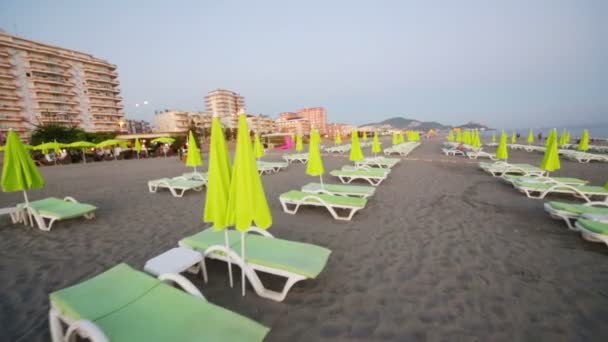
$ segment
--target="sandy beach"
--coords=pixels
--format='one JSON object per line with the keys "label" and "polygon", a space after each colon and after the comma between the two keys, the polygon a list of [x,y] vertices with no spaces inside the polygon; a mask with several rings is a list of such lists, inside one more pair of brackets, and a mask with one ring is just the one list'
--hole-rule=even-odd
{"label": "sandy beach", "polygon": [[[480,171],[475,161],[441,155],[439,138],[427,141],[396,166],[365,207],[348,223],[336,221],[322,208],[304,208],[296,215],[283,214],[278,195],[317,179],[305,175],[305,165],[292,163],[286,171],[262,177],[274,222],[269,231],[277,237],[321,245],[333,250],[327,266],[317,279],[297,283],[282,304],[258,297],[250,288],[245,298],[240,295],[240,277],[230,289],[225,264],[208,261],[210,280],[206,285],[200,276],[187,274],[210,301],[253,319],[271,328],[267,341],[600,341],[608,339],[608,266],[608,247],[585,241],[562,222],[550,218],[543,210],[543,201],[529,199],[509,185]],[[70,196],[99,208],[93,221],[80,219],[58,222],[50,233],[10,223],[8,217],[0,217],[0,341],[48,341],[48,294],[97,274],[123,261],[141,270],[147,260],[177,245],[177,241],[206,227],[201,220],[206,193],[189,192],[182,198],[173,198],[168,192],[148,193],[147,180],[180,175],[188,169],[174,157],[92,163],[40,168],[48,186],[28,193],[31,199]],[[608,179],[608,163],[581,164],[562,159],[562,169],[553,174],[581,178],[602,186]],[[511,150],[509,162],[539,164],[543,154]],[[349,163],[347,155],[324,157],[326,172]],[[22,201],[22,193],[0,193],[0,209]],[[263,160],[280,160],[280,153],[272,153]],[[272,287],[279,282],[273,278],[263,278]],[[324,181],[336,183],[338,179],[327,174]]]}

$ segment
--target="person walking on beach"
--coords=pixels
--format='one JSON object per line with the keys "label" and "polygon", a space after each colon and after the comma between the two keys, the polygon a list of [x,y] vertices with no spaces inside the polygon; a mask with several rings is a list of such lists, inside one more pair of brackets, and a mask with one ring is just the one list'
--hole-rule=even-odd
{"label": "person walking on beach", "polygon": [[538,137],[538,141],[542,141],[542,136],[543,138],[542,133],[539,132]]}

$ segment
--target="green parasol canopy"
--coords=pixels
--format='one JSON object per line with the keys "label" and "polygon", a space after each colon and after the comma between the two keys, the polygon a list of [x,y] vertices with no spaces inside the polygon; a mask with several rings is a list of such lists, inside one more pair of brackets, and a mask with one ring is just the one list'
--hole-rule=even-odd
{"label": "green parasol canopy", "polygon": [[527,137],[527,143],[529,144],[533,144],[534,142],[534,133],[532,129],[530,129]]}
{"label": "green parasol canopy", "polygon": [[374,134],[372,145],[372,153],[376,154],[382,152],[382,150],[377,131],[375,131]]}
{"label": "green parasol canopy", "polygon": [[253,152],[245,114],[239,115],[239,126],[230,187],[227,209],[227,223],[234,226],[238,231],[245,231],[253,225],[266,230],[272,223],[272,217],[270,212]]}
{"label": "green parasol canopy", "polygon": [[334,141],[336,145],[338,145],[342,144],[342,139],[340,131],[338,131],[340,130],[336,131],[335,140],[336,141]]}
{"label": "green parasol canopy", "polygon": [[44,180],[31,157],[22,144],[18,136],[12,129],[8,131],[3,162],[2,175],[0,182],[3,192],[8,192],[23,191],[26,207],[29,211],[29,201],[27,195],[26,190],[31,189],[41,188],[45,186]]}
{"label": "green parasol canopy", "polygon": [[142,147],[141,143],[138,138],[136,138],[135,141],[134,146],[135,150],[139,155],[140,151],[141,153]]}
{"label": "green parasol canopy", "polygon": [[219,117],[214,116],[212,120],[210,149],[209,156],[207,191],[204,209],[204,222],[208,222],[213,223],[214,230],[220,230],[227,227],[226,218],[226,209],[230,184],[231,172],[230,160],[228,151],[224,136],[224,131],[221,126]]}
{"label": "green parasol canopy", "polygon": [[349,160],[354,161],[356,161],[364,159],[364,156],[359,143],[359,139],[357,130],[353,130],[351,134],[351,149],[350,153]]}
{"label": "green parasol canopy", "polygon": [[169,137],[161,137],[151,140],[150,142],[154,144],[160,143],[167,144],[171,144],[176,141],[174,140],[176,139]]}
{"label": "green parasol canopy", "polygon": [[587,151],[589,147],[589,139],[590,139],[588,130],[586,129],[584,129],[581,136],[579,145],[578,149],[582,151]]}
{"label": "green parasol canopy", "polygon": [[448,141],[453,142],[455,139],[455,137],[452,130],[450,130],[450,132],[447,138]]}
{"label": "green parasol canopy", "polygon": [[110,139],[101,142],[96,145],[96,147],[102,148],[105,147],[109,147],[113,146],[120,145],[124,142],[124,140],[118,139]]}
{"label": "green parasol canopy", "polygon": [[55,141],[53,142],[52,142],[40,144],[34,147],[35,150],[40,150],[46,153],[46,151],[51,150],[55,151],[55,152],[59,151],[60,152],[61,147],[65,145],[58,143]]}
{"label": "green parasol canopy", "polygon": [[300,134],[297,134],[296,137],[296,151],[301,151],[303,150],[303,146],[302,137]]}
{"label": "green parasol canopy", "polygon": [[202,165],[202,161],[199,149],[197,145],[196,140],[192,132],[193,131],[189,131],[188,146],[188,150],[187,154],[186,165],[194,168],[194,172],[197,172],[196,167]]}
{"label": "green parasol canopy", "polygon": [[66,145],[64,145],[64,147],[71,148],[81,148],[79,149],[86,148],[93,148],[97,145],[96,144],[86,141],[75,141],[77,142],[73,142]]}
{"label": "green parasol canopy", "polygon": [[[311,136],[309,144],[309,158],[306,171],[307,174],[313,176],[321,176],[324,174],[324,167],[320,151],[319,142],[320,144],[320,138],[319,134],[317,130],[313,128],[311,131]],[[322,176],[321,178],[321,184],[323,184],[322,181]]]}
{"label": "green parasol canopy", "polygon": [[540,168],[548,172],[551,172],[560,169],[560,161],[558,152],[557,129],[551,132],[555,134],[550,134],[548,140],[548,145],[545,152],[543,159],[540,165]]}
{"label": "green parasol canopy", "polygon": [[264,148],[260,140],[260,138],[259,134],[255,133],[254,138],[254,152],[256,159],[258,159],[264,156],[265,153]]}
{"label": "green parasol canopy", "polygon": [[496,157],[499,159],[506,160],[508,159],[507,140],[507,135],[503,130],[501,133],[499,145],[496,152]]}

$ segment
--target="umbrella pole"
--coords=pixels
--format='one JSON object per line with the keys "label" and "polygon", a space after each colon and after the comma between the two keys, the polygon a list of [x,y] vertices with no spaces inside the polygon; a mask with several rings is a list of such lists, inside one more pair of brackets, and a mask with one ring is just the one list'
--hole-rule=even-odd
{"label": "umbrella pole", "polygon": [[[230,257],[229,258],[229,254],[227,259],[228,261],[229,282],[230,284],[231,289],[233,286],[233,282],[232,265]],[[229,244],[228,233],[227,228],[224,228],[224,237],[225,247],[227,250],[228,252],[230,249]]]}
{"label": "umbrella pole", "polygon": [[322,175],[319,175],[320,179],[321,188],[322,190],[324,186],[323,185],[323,180]]}
{"label": "umbrella pole", "polygon": [[[27,194],[25,190],[23,190],[24,197],[25,201],[25,209],[27,212],[28,217],[30,225],[33,226],[32,218],[31,213],[29,207],[29,202]],[[25,217],[23,219],[24,222],[23,223],[27,225],[27,221]]]}
{"label": "umbrella pole", "polygon": [[241,231],[241,252],[242,262],[243,264],[241,268],[242,278],[242,296],[245,296],[245,269],[245,233]]}

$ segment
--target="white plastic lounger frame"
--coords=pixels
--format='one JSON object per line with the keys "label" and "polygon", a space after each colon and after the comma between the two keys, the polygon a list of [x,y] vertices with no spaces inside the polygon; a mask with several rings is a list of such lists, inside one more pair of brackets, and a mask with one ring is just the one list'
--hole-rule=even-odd
{"label": "white plastic lounger frame", "polygon": [[457,149],[445,149],[445,148],[441,151],[447,156],[453,156],[460,155],[464,156],[466,154],[462,151]]}
{"label": "white plastic lounger frame", "polygon": [[591,197],[596,196],[604,196],[604,201],[608,203],[608,193],[586,193],[581,191],[574,186],[563,184],[554,184],[546,190],[540,190],[532,188],[528,188],[517,185],[515,187],[521,192],[525,194],[528,198],[539,199],[543,199],[547,195],[551,193],[572,194],[574,197],[583,199],[587,202],[592,202]]}
{"label": "white plastic lounger frame", "polygon": [[[575,223],[580,216],[566,211],[560,210],[555,209],[548,204],[550,203],[545,203],[544,206],[545,210],[552,218],[562,220],[566,222],[567,226],[570,230],[577,231],[579,230]],[[582,205],[588,206],[599,207],[604,207],[608,208],[608,202],[588,202]]]}
{"label": "white plastic lounger frame", "polygon": [[471,152],[467,153],[467,157],[470,159],[484,158],[488,158],[494,161],[498,160],[495,155],[484,151],[479,150],[481,151],[473,152]]}
{"label": "white plastic lounger frame", "polygon": [[370,176],[348,175],[344,175],[341,174],[337,175],[337,176],[343,184],[350,184],[352,181],[360,179],[368,182],[373,186],[377,186],[382,183],[382,181],[386,179],[388,177],[384,176]]}
{"label": "white plastic lounger frame", "polygon": [[[314,194],[311,194],[306,196],[299,200],[294,200],[282,198],[279,198],[283,208],[284,212],[291,214],[296,214],[300,206],[303,205],[319,206],[324,207],[329,211],[333,218],[337,220],[341,220],[350,221],[356,212],[364,208],[361,207],[357,207],[345,205],[333,205],[326,202],[322,199]],[[341,216],[336,212],[335,208],[341,209],[348,210],[348,214],[345,216]],[[292,205],[294,206],[291,210],[287,205]],[[306,201],[310,199],[314,199],[316,201]]]}
{"label": "white plastic lounger frame", "polygon": [[[202,191],[203,185],[196,187],[192,188],[188,187],[172,186],[170,183],[163,179],[158,180],[150,181],[148,183],[149,191],[152,193],[156,193],[159,188],[167,188],[171,193],[175,197],[181,198],[187,190]],[[186,180],[186,177],[176,177],[172,179],[182,179]]]}
{"label": "white plastic lounger frame", "polygon": [[[111,342],[99,327],[92,322],[86,319],[74,320],[61,314],[52,301],[51,307],[49,311],[49,321],[51,336],[53,342],[69,342],[76,341],[78,337],[85,338],[93,342]],[[172,284],[175,283],[186,292],[201,300],[206,301],[206,299],[196,287],[186,278],[178,274],[169,274],[161,274],[158,279],[166,283]],[[66,325],[67,329],[62,328]],[[164,309],[159,307],[158,310]]]}
{"label": "white plastic lounger frame", "polygon": [[506,174],[519,174],[525,176],[542,176],[546,175],[546,171],[540,169],[538,170],[533,170],[527,169],[514,165],[508,164],[508,166],[491,167],[485,170],[490,174],[495,177],[500,177]]}
{"label": "white plastic lounger frame", "polygon": [[[245,262],[241,255],[237,253],[232,249],[228,248],[224,245],[214,245],[207,248],[202,254],[203,257],[201,265],[204,281],[207,282],[208,278],[206,267],[206,258],[215,259],[234,264],[241,268],[242,273],[251,284],[255,291],[259,296],[279,302],[281,302],[286,298],[287,294],[294,284],[308,278],[302,275],[287,271]],[[257,271],[287,278],[283,288],[280,292],[265,288],[257,274]],[[267,238],[274,238],[274,236],[268,232],[255,227],[251,227],[241,234],[241,241],[242,255],[244,250],[244,240],[245,234],[252,233],[257,233]],[[179,247],[192,248],[180,242]],[[245,295],[245,282],[243,282],[243,295]]]}
{"label": "white plastic lounger frame", "polygon": [[303,164],[306,164],[308,161],[308,155],[284,155],[283,158],[285,160],[289,163],[291,163],[297,161]]}
{"label": "white plastic lounger frame", "polygon": [[[54,223],[60,218],[51,214],[41,214],[38,210],[28,205],[20,208],[21,210],[11,213],[11,218],[13,223],[22,223],[27,224],[28,220],[28,215],[30,218],[29,222],[31,226],[34,226],[34,222],[37,224],[38,228],[44,231],[50,231]],[[95,211],[82,215],[86,219],[91,219],[95,218]],[[63,200],[67,202],[79,203],[75,198],[67,196]]]}
{"label": "white plastic lounger frame", "polygon": [[600,234],[598,234],[585,228],[577,222],[578,223],[575,223],[576,230],[578,230],[581,234],[582,238],[588,241],[594,242],[598,242],[606,244],[608,247],[608,236]]}

